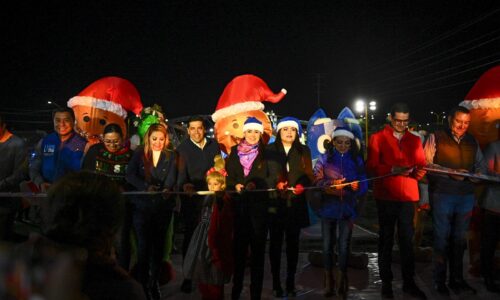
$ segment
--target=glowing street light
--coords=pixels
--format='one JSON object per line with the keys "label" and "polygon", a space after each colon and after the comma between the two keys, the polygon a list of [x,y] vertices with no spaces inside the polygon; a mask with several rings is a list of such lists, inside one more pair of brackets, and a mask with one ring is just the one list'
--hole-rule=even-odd
{"label": "glowing street light", "polygon": [[369,117],[368,114],[368,110],[373,111],[377,110],[376,109],[376,101],[371,101],[367,103],[363,100],[362,99],[358,99],[355,103],[355,110],[359,113],[364,113],[365,123],[365,147],[368,147],[368,122]]}

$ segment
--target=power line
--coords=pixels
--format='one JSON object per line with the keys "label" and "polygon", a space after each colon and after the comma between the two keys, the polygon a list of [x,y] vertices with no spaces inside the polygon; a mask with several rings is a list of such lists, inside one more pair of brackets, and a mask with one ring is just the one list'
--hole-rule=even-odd
{"label": "power line", "polygon": [[463,24],[455,29],[444,33],[416,48],[407,52],[407,53],[383,63],[381,63],[365,70],[366,73],[372,72],[386,65],[388,65],[403,59],[414,54],[435,44],[447,38],[456,34],[464,29],[482,21],[483,20],[499,12],[500,9],[496,9],[491,11],[473,20],[468,23]]}
{"label": "power line", "polygon": [[[440,60],[427,64],[422,65],[406,72],[400,73],[396,75],[385,77],[379,80],[377,80],[366,85],[366,87],[372,86],[377,84],[401,77],[415,72],[429,66],[435,65],[444,61],[448,60],[452,58],[471,51],[494,41],[500,39],[500,35],[493,38],[469,48],[463,50],[454,54],[448,56]],[[440,53],[417,61],[401,68],[393,71],[395,72],[410,67],[440,56],[444,55],[465,45],[475,42],[479,39],[481,39],[493,33],[500,32],[500,29],[490,33],[486,34],[480,37],[466,43]]]}
{"label": "power line", "polygon": [[476,82],[477,80],[477,78],[473,79],[460,82],[447,85],[434,88],[427,89],[418,91],[411,93],[403,93],[392,95],[390,96],[393,97],[406,96],[410,96],[428,92],[436,90],[444,89],[450,87],[457,86],[470,83],[472,82]]}
{"label": "power line", "polygon": [[425,73],[427,74],[421,76],[415,77],[405,80],[408,83],[422,79],[437,74],[448,72],[452,70],[459,69],[465,66],[478,63],[480,61],[484,60],[488,58],[495,57],[499,56],[499,53],[495,53],[472,61],[459,65],[453,67],[447,68],[443,70],[437,71],[433,73]]}
{"label": "power line", "polygon": [[470,71],[473,70],[481,68],[485,66],[494,64],[500,62],[500,58],[483,64],[478,66],[477,66],[458,72],[439,77],[434,79],[404,87],[388,92],[380,94],[378,95],[383,95],[390,94],[393,92],[395,92],[413,88],[414,87],[425,85],[448,78],[456,76]]}

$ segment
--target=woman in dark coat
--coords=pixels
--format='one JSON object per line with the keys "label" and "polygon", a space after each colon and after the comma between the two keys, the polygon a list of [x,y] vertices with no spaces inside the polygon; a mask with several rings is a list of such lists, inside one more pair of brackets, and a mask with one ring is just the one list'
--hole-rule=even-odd
{"label": "woman in dark coat", "polygon": [[126,179],[137,191],[162,192],[149,195],[139,195],[131,198],[133,228],[137,234],[138,244],[137,254],[138,258],[137,267],[137,279],[142,284],[148,298],[157,299],[161,298],[158,281],[159,271],[165,251],[165,240],[175,204],[174,197],[167,193],[174,188],[176,180],[176,153],[168,149],[169,140],[166,127],[162,124],[154,124],[149,127],[144,138],[144,146],[137,148],[128,166]]}
{"label": "woman in dark coat", "polygon": [[[296,296],[295,281],[295,276],[298,260],[300,232],[302,228],[309,226],[309,220],[307,204],[304,192],[304,187],[310,186],[313,181],[312,163],[310,151],[308,147],[300,143],[301,126],[297,119],[290,117],[285,117],[277,124],[277,137],[275,142],[267,147],[273,161],[277,161],[281,169],[279,188],[283,191],[280,198],[272,202],[269,210],[270,240],[270,248],[269,252],[273,279],[273,294],[277,297],[287,296],[292,297]],[[284,236],[286,243],[287,269],[286,286],[286,294],[283,293],[280,278],[280,268],[282,245]],[[289,187],[294,189],[290,191],[285,191]]]}
{"label": "woman in dark coat", "polygon": [[234,233],[234,272],[232,294],[232,299],[239,299],[243,286],[243,280],[247,254],[250,246],[251,258],[251,284],[250,289],[251,299],[260,299],[262,289],[264,270],[265,247],[268,230],[267,221],[267,213],[270,195],[268,191],[256,192],[251,191],[274,188],[277,178],[272,176],[278,172],[267,159],[266,151],[261,139],[263,132],[263,127],[261,122],[255,118],[249,117],[243,126],[244,138],[237,146],[232,147],[230,154],[226,162],[228,176],[226,181],[228,190],[234,190],[238,192],[234,197],[235,216]]}

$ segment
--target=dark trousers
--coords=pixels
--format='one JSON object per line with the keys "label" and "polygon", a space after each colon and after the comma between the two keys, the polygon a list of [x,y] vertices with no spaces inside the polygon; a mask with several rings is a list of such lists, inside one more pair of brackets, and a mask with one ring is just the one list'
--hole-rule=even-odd
{"label": "dark trousers", "polygon": [[238,214],[235,219],[234,238],[234,269],[232,293],[232,299],[239,299],[243,286],[244,273],[247,260],[248,251],[250,247],[250,255],[251,282],[250,289],[251,299],[260,299],[262,290],[264,271],[265,249],[268,230],[267,220],[265,216],[259,217],[251,217],[247,214]]}
{"label": "dark trousers", "polygon": [[125,205],[124,220],[119,232],[117,244],[118,244],[117,249],[117,259],[120,266],[127,271],[131,270],[130,269],[131,249],[131,242],[132,220],[132,206],[129,199],[125,197]]}
{"label": "dark trousers", "polygon": [[15,217],[17,212],[21,206],[21,202],[20,198],[12,198],[7,197],[3,198],[0,198],[0,240],[11,240],[14,236],[14,225]]}
{"label": "dark trousers", "polygon": [[181,216],[183,221],[184,227],[184,233],[182,249],[183,260],[188,250],[190,241],[194,232],[194,231],[200,220],[201,204],[203,200],[203,197],[197,196],[181,196]]}
{"label": "dark trousers", "polygon": [[392,257],[392,251],[394,242],[395,228],[397,226],[398,239],[401,261],[402,276],[405,283],[413,282],[414,272],[415,267],[414,263],[413,240],[414,231],[413,222],[415,207],[415,202],[410,202],[377,200],[377,204],[379,224],[378,264],[379,268],[380,276],[383,282],[391,282],[393,279],[393,274],[391,269]]}
{"label": "dark trousers", "polygon": [[486,210],[483,215],[483,219],[481,235],[481,273],[485,279],[493,279],[494,275],[495,263],[495,252],[497,243],[500,239],[500,214],[490,212]]}
{"label": "dark trousers", "polygon": [[290,289],[294,287],[295,279],[295,275],[297,267],[299,250],[299,245],[300,227],[292,222],[286,222],[286,216],[280,215],[270,215],[269,218],[270,243],[269,250],[269,255],[273,280],[273,288],[278,288],[280,284],[281,257],[282,251],[283,238],[285,238],[287,263],[287,289]]}
{"label": "dark trousers", "polygon": [[435,283],[444,283],[447,278],[447,266],[449,270],[449,280],[459,282],[463,280],[463,258],[466,247],[466,233],[468,229],[472,213],[474,198],[474,194],[462,195],[455,195],[439,193],[431,193],[430,197],[433,225],[433,263],[434,267],[433,274]]}
{"label": "dark trousers", "polygon": [[172,206],[167,202],[171,200],[166,200],[160,197],[141,197],[132,201],[132,223],[137,236],[137,280],[142,284],[145,291],[158,283],[159,270],[166,250],[165,248],[167,231],[172,217]]}

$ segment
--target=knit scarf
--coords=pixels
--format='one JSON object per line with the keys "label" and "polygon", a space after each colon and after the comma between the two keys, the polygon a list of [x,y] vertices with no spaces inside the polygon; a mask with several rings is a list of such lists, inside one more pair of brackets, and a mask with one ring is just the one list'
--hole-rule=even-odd
{"label": "knit scarf", "polygon": [[259,152],[259,144],[251,145],[246,142],[246,140],[244,140],[238,145],[237,150],[238,154],[241,165],[243,166],[244,176],[248,176],[249,173],[251,169],[253,163]]}

